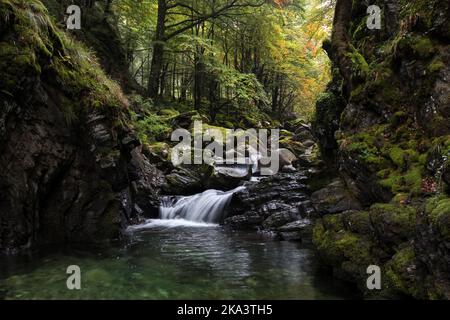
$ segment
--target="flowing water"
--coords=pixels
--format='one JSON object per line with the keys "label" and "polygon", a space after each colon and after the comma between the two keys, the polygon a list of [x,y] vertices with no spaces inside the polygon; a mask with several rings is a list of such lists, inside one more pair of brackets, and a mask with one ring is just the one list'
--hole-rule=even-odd
{"label": "flowing water", "polygon": [[243,187],[239,187],[230,191],[208,190],[202,193],[193,196],[179,197],[163,197],[160,209],[160,218],[164,220],[177,219],[183,219],[188,221],[199,222],[218,223],[222,221],[226,212],[226,209],[234,193],[245,188]]}
{"label": "flowing water", "polygon": [[[129,238],[127,243],[111,243],[95,246],[46,248],[37,253],[0,259],[0,298],[7,299],[335,299],[358,298],[355,291],[321,271],[311,249],[298,243],[275,241],[255,233],[227,231],[215,223],[221,219],[232,193],[211,190],[199,195],[189,197],[165,198],[161,211],[161,219],[149,220],[143,225],[128,228]],[[66,270],[69,265],[78,265],[81,269],[81,290],[68,290],[66,286],[67,275]]]}

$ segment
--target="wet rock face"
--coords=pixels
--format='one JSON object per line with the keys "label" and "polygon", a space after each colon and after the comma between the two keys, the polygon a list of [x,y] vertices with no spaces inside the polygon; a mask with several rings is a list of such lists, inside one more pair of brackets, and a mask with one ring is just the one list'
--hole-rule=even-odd
{"label": "wet rock face", "polygon": [[332,214],[338,213],[350,210],[357,210],[362,209],[361,205],[353,196],[348,190],[343,181],[339,179],[336,179],[326,187],[315,192],[311,196],[311,200],[316,211],[319,215]]}
{"label": "wet rock face", "polygon": [[[228,210],[228,218],[224,221],[225,226],[236,229],[246,229],[271,231],[288,240],[300,240],[308,232],[304,231],[310,227],[309,218],[314,217],[314,210],[308,198],[306,182],[307,178],[304,172],[298,172],[294,173],[281,173],[264,179],[257,183],[249,183],[246,188],[234,194]],[[303,223],[299,223],[300,219]]]}
{"label": "wet rock face", "polygon": [[[151,210],[158,202],[158,187],[162,182],[162,176],[140,151],[140,144],[128,127],[119,124],[127,121],[123,112],[127,104],[112,90],[113,86],[95,63],[88,67],[74,60],[66,64],[77,48],[72,48],[64,40],[64,35],[55,28],[39,1],[20,2],[10,1],[1,6],[1,16],[9,19],[0,19],[0,28],[2,32],[0,57],[3,80],[0,84],[0,252],[12,253],[20,249],[51,243],[92,242],[117,238],[124,226],[140,219],[144,210]],[[40,21],[39,27],[46,30],[25,39],[21,34],[24,30],[36,30],[27,24],[34,19],[23,19],[31,14]],[[8,50],[23,50],[22,59],[15,59]],[[41,43],[49,44],[45,51]]]}
{"label": "wet rock face", "polygon": [[[67,125],[59,107],[51,101],[49,97],[44,96],[43,100],[30,101],[26,108],[18,108],[14,111],[14,116],[7,119],[5,133],[2,137],[0,163],[0,188],[2,196],[0,200],[0,251],[10,251],[19,248],[48,243],[75,242],[91,242],[100,240],[118,238],[121,227],[139,218],[142,209],[148,211],[158,207],[158,197],[157,188],[163,178],[140,152],[139,147],[132,145],[122,145],[107,118],[96,112],[89,112],[85,115],[86,121],[77,128]],[[122,200],[123,193],[128,201]]]}

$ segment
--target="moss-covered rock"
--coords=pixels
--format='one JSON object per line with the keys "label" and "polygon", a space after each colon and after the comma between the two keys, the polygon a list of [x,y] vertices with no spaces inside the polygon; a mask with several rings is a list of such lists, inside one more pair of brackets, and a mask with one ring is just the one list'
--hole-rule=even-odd
{"label": "moss-covered rock", "polygon": [[370,208],[369,213],[372,228],[375,236],[388,252],[394,250],[396,246],[408,240],[414,233],[416,210],[410,206],[406,206],[390,204],[375,204]]}
{"label": "moss-covered rock", "polygon": [[329,215],[317,222],[313,230],[313,242],[322,258],[325,262],[333,267],[334,274],[342,278],[356,283],[361,289],[365,284],[366,270],[369,265],[378,263],[377,258],[371,253],[374,249],[373,244],[368,236],[349,231],[346,227],[347,222],[343,220],[346,213],[336,215]]}
{"label": "moss-covered rock", "polygon": [[[346,48],[347,53],[328,51],[336,69],[340,70],[341,75],[334,74],[333,80],[324,96],[324,100],[317,103],[316,135],[329,137],[319,140],[322,149],[333,147],[339,163],[339,172],[355,197],[365,206],[364,211],[343,213],[333,218],[325,217],[315,226],[315,242],[322,256],[336,269],[350,271],[355,264],[354,259],[362,254],[337,245],[341,237],[348,240],[343,243],[361,242],[363,248],[369,248],[370,260],[379,262],[385,276],[384,286],[389,293],[401,293],[418,298],[449,298],[448,256],[447,231],[448,183],[450,179],[448,138],[450,134],[449,116],[450,112],[450,67],[445,63],[449,58],[449,4],[438,1],[400,1],[397,7],[393,1],[375,1],[383,10],[382,29],[374,32],[365,27],[367,2],[358,0],[351,3],[350,17],[335,16],[335,28],[346,28],[347,39],[334,36],[332,48]],[[362,287],[359,270],[355,267],[353,278]],[[335,167],[335,158],[328,161],[328,167]],[[344,98],[338,104],[335,97]]]}
{"label": "moss-covered rock", "polygon": [[413,297],[419,298],[424,297],[424,288],[417,274],[418,262],[415,256],[413,246],[407,245],[392,256],[392,258],[386,265],[386,269],[385,274],[386,280],[385,282],[389,289],[407,294]]}

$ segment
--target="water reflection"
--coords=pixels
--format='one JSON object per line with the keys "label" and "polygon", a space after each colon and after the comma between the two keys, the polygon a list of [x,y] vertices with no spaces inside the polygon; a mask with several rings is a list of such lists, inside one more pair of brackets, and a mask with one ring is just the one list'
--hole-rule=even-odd
{"label": "water reflection", "polygon": [[[338,282],[331,282],[330,278],[318,272],[315,260],[311,250],[297,243],[272,241],[253,233],[230,232],[216,226],[203,227],[193,226],[170,227],[154,224],[151,227],[133,231],[126,246],[120,245],[89,248],[53,248],[35,255],[25,256],[1,260],[0,293],[4,298],[95,299],[274,299],[332,299],[355,298],[354,291]],[[66,277],[65,270],[70,263],[80,265],[82,272],[82,290],[76,292],[67,290],[65,286]]]}

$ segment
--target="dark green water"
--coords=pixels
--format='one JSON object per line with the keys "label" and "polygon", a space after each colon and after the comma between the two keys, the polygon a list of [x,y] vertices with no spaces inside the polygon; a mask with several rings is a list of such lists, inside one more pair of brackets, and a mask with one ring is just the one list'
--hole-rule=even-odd
{"label": "dark green water", "polygon": [[[317,263],[311,250],[297,243],[274,241],[253,233],[232,232],[226,231],[219,227],[204,227],[185,226],[173,227],[156,226],[134,232],[128,244],[107,245],[103,247],[65,248],[49,248],[41,252],[13,258],[0,257],[0,298],[7,299],[342,299],[358,297],[354,291],[318,270]],[[68,290],[66,286],[67,275],[66,268],[70,265],[78,265],[81,269],[81,290]]]}

